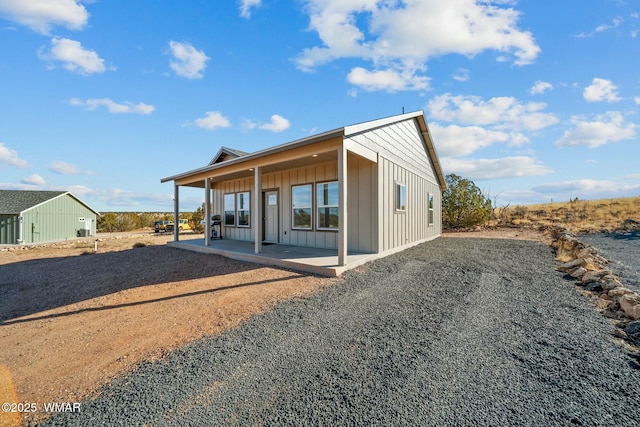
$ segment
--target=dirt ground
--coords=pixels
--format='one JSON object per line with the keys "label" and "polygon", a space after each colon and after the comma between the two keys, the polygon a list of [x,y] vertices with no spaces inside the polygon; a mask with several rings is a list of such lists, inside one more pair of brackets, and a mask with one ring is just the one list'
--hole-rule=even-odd
{"label": "dirt ground", "polygon": [[[172,236],[138,233],[100,236],[95,252],[95,238],[31,248],[0,252],[0,401],[19,404],[38,409],[20,414],[24,423],[45,417],[44,404],[51,402],[78,402],[94,393],[100,386],[144,361],[162,357],[168,352],[197,339],[237,326],[251,315],[266,310],[279,300],[304,297],[339,280],[319,277],[232,260],[215,255],[194,253],[164,246]],[[541,234],[514,229],[448,234],[444,237],[489,237],[545,240]],[[18,413],[0,413],[0,425],[20,425]]]}

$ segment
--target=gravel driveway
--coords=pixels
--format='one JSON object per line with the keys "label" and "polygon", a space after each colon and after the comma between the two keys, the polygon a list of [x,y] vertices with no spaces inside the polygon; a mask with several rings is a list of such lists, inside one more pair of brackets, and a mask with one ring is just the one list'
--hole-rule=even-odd
{"label": "gravel driveway", "polygon": [[610,260],[609,269],[621,278],[626,287],[640,293],[640,267],[638,263],[640,259],[640,231],[632,231],[624,233],[603,233],[585,234],[577,237],[582,241],[598,249],[601,255]]}
{"label": "gravel driveway", "polygon": [[311,425],[548,426],[561,425],[608,426],[637,426],[640,422],[640,361],[612,342],[612,327],[555,267],[550,247],[537,242],[505,240],[441,238],[364,266],[360,271],[346,273],[344,280],[312,297],[285,302],[266,314],[256,316],[239,328],[180,349],[163,360],[144,364],[138,370],[108,385],[95,400],[83,402],[80,414],[61,414],[48,420],[45,425],[270,425]]}

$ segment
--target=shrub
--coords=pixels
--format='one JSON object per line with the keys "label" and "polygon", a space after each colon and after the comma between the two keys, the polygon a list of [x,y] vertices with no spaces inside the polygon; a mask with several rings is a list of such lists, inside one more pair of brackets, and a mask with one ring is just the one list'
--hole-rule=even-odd
{"label": "shrub", "polygon": [[443,226],[446,228],[460,228],[469,227],[485,223],[489,218],[492,211],[492,204],[490,199],[471,181],[460,177],[454,174],[450,174],[445,177],[447,188],[443,193],[442,198],[442,204]]}

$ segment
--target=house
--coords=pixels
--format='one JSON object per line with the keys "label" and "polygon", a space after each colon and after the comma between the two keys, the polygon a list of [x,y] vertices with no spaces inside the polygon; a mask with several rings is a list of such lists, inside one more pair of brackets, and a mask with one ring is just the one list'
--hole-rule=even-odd
{"label": "house", "polygon": [[57,241],[95,235],[96,231],[96,218],[100,214],[71,193],[62,191],[36,191],[0,190],[0,244],[26,244]]}
{"label": "house", "polygon": [[[246,153],[223,147],[207,166],[161,179],[163,183],[173,181],[176,220],[179,212],[179,187],[203,187],[207,219],[211,213],[220,215],[223,239],[253,242],[254,253],[261,254],[266,243],[327,249],[337,252],[337,266],[347,266],[349,253],[371,254],[381,257],[438,237],[441,233],[441,195],[446,186],[438,157],[423,112],[419,111],[343,127],[256,152]],[[204,246],[215,245],[210,239],[211,230],[206,229]],[[211,203],[214,212],[207,211]],[[174,241],[180,240],[176,231]]]}

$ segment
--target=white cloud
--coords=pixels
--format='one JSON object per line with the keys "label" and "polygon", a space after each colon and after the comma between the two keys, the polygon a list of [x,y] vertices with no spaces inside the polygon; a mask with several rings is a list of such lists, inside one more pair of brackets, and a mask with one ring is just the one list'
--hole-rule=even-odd
{"label": "white cloud", "polygon": [[426,108],[430,111],[430,115],[433,119],[475,125],[490,125],[499,130],[504,129],[523,130],[539,130],[558,122],[557,118],[552,114],[541,112],[547,105],[543,103],[521,103],[513,97],[495,97],[485,101],[479,97],[471,96],[454,96],[448,93],[443,95],[437,96],[430,100]]}
{"label": "white cloud", "polygon": [[84,101],[77,98],[73,98],[69,100],[70,105],[81,107],[83,107],[87,110],[94,111],[99,107],[104,105],[110,113],[120,114],[124,113],[135,114],[142,114],[146,115],[152,113],[156,108],[152,105],[141,103],[135,104],[131,102],[117,103],[108,98],[95,99],[91,98]]}
{"label": "white cloud", "polygon": [[624,119],[621,113],[613,111],[605,114],[597,116],[592,122],[579,117],[574,117],[572,120],[575,126],[573,129],[567,130],[561,138],[555,142],[557,146],[578,146],[597,147],[609,143],[632,139],[636,137],[636,130],[639,126],[632,123],[624,123]]}
{"label": "white cloud", "polygon": [[267,130],[275,132],[281,132],[289,128],[290,124],[289,120],[277,114],[271,115],[271,122],[264,124],[259,124],[247,119],[244,122],[242,127],[248,130],[258,128],[258,129]]}
{"label": "white cloud", "polygon": [[506,143],[510,138],[508,133],[501,131],[493,131],[477,126],[470,126],[464,127],[456,125],[442,126],[438,123],[432,122],[429,127],[434,139],[439,157],[465,156],[472,153],[479,149],[487,147],[499,142]]}
{"label": "white cloud", "polygon": [[[587,33],[583,32],[576,35],[577,38],[588,38],[592,37],[597,33],[605,32],[606,31],[620,27],[624,23],[624,19],[619,16],[614,18],[610,24],[602,24],[597,26],[594,30]],[[635,37],[633,29],[630,36]],[[630,16],[634,19],[633,13]]]}
{"label": "white cloud", "polygon": [[92,173],[91,171],[83,170],[77,166],[63,161],[53,161],[49,166],[48,170],[55,173],[65,175],[72,175],[83,174],[87,175]]}
{"label": "white cloud", "polygon": [[468,81],[469,79],[469,70],[464,68],[460,68],[455,72],[457,73],[452,74],[452,78],[457,81],[464,82]]}
{"label": "white cloud", "polygon": [[207,111],[205,118],[194,119],[193,124],[200,128],[209,129],[214,129],[220,127],[225,128],[231,125],[228,119],[220,113],[216,111]]}
{"label": "white cloud", "polygon": [[533,157],[523,156],[516,156],[493,159],[466,159],[444,158],[442,160],[443,168],[449,173],[455,173],[472,180],[485,180],[509,178],[546,175],[552,172]]}
{"label": "white cloud", "polygon": [[361,67],[356,67],[348,74],[347,79],[351,84],[361,87],[368,91],[383,90],[391,92],[406,90],[413,90],[428,89],[429,85],[429,78],[415,75],[413,70],[398,71],[393,69],[369,71]]}
{"label": "white cloud", "polygon": [[628,180],[619,180],[615,179],[609,180],[577,179],[579,180],[574,180],[555,182],[539,185],[532,188],[533,191],[549,196],[565,199],[574,197],[578,197],[584,199],[611,198],[626,195],[637,195],[637,191],[640,191],[640,182],[636,183],[632,183]]}
{"label": "white cloud", "polygon": [[72,72],[84,75],[88,75],[96,73],[103,73],[106,69],[104,62],[95,51],[84,49],[80,42],[64,38],[53,38],[51,41],[51,49],[48,51],[41,49],[39,53],[40,58],[44,60],[59,61],[64,63],[64,68]]}
{"label": "white cloud", "polygon": [[0,142],[0,163],[2,163],[21,168],[24,168],[28,166],[27,162],[19,157],[17,151],[11,149],[4,144]]}
{"label": "white cloud", "polygon": [[[415,75],[417,71],[425,69],[426,62],[431,58],[449,54],[459,54],[471,57],[486,50],[493,50],[512,55],[516,64],[527,64],[533,62],[540,51],[531,33],[518,29],[517,22],[521,14],[511,7],[501,7],[501,2],[490,2],[478,0],[408,0],[403,2],[370,0],[306,0],[306,9],[310,17],[310,30],[316,31],[322,42],[321,46],[307,47],[295,61],[301,70],[310,71],[318,66],[340,58],[360,58],[374,63],[374,70],[368,73],[374,75],[382,70],[392,70],[401,75]],[[416,85],[413,89],[423,89]]]}
{"label": "white cloud", "polygon": [[617,17],[615,18],[614,18],[611,24],[603,24],[596,27],[595,32],[601,32],[616,28],[620,26],[624,21],[621,17]]}
{"label": "white cloud", "polygon": [[240,3],[240,16],[244,18],[249,19],[251,16],[251,9],[259,7],[261,4],[261,0],[241,0]]}
{"label": "white cloud", "polygon": [[171,40],[169,43],[170,51],[174,59],[170,63],[170,67],[180,76],[190,79],[198,79],[202,78],[207,62],[210,58],[201,50],[198,50],[188,43],[182,43]]}
{"label": "white cloud", "polygon": [[290,127],[290,121],[285,118],[277,114],[271,115],[271,123],[265,124],[259,126],[260,129],[267,130],[275,132],[282,132]]}
{"label": "white cloud", "polygon": [[617,90],[618,88],[609,80],[598,78],[594,78],[591,85],[585,88],[583,94],[584,99],[589,102],[599,102],[604,101],[611,102],[620,101],[621,99],[618,95]]}
{"label": "white cloud", "polygon": [[0,0],[0,15],[8,19],[21,24],[33,30],[42,34],[48,34],[53,26],[62,26],[72,30],[80,30],[87,24],[89,16],[87,11],[80,1],[74,0]]}
{"label": "white cloud", "polygon": [[22,179],[20,180],[23,184],[39,186],[42,186],[46,184],[46,182],[43,177],[37,174],[34,174],[30,176]]}
{"label": "white cloud", "polygon": [[634,100],[635,103],[639,105],[640,105],[640,95],[639,97],[635,97]]}
{"label": "white cloud", "polygon": [[530,90],[531,95],[542,94],[547,90],[551,90],[554,88],[552,84],[548,82],[540,81],[536,81],[533,86]]}

